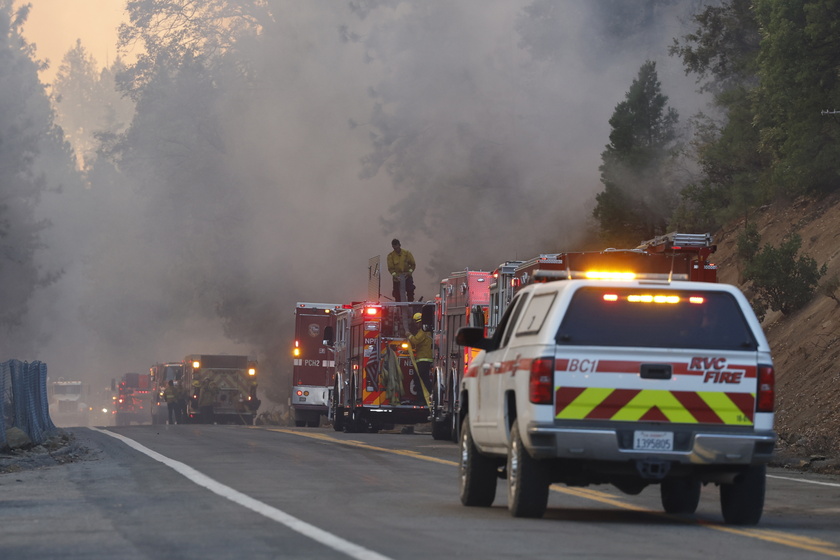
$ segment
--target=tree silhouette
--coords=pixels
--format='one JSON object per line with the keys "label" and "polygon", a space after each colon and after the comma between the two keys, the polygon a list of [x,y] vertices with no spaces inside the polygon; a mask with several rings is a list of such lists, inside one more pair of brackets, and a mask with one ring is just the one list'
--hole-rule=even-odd
{"label": "tree silhouette", "polygon": [[610,141],[602,155],[601,178],[605,189],[596,196],[596,205],[593,214],[599,225],[602,238],[609,246],[631,246],[643,240],[664,232],[669,217],[676,205],[676,194],[666,181],[666,167],[672,156],[676,135],[677,111],[667,106],[668,98],[662,92],[654,61],[645,61],[623,100],[618,104],[609,122],[611,126]]}

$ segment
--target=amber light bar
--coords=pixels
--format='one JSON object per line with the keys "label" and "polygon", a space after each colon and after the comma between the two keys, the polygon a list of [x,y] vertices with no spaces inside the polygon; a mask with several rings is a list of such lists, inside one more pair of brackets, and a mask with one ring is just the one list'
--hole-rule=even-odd
{"label": "amber light bar", "polygon": [[[700,296],[691,296],[687,298],[682,298],[676,295],[654,294],[631,294],[625,297],[627,302],[634,303],[674,304],[684,301],[693,304],[704,304],[704,298]],[[604,293],[603,300],[609,302],[615,302],[620,299],[618,295],[613,293]]]}

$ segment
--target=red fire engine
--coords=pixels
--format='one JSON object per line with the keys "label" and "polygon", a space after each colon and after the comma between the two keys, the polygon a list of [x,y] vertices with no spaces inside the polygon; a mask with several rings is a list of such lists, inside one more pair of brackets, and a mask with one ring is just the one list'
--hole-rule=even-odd
{"label": "red fire engine", "polygon": [[335,374],[335,359],[333,349],[324,343],[326,328],[330,327],[334,332],[336,321],[336,311],[342,309],[342,305],[334,304],[297,302],[295,313],[295,336],[293,352],[293,361],[291,407],[293,411],[295,426],[317,427],[320,422],[320,417],[327,414],[329,390],[333,386]]}
{"label": "red fire engine", "polygon": [[397,424],[411,425],[428,421],[430,379],[420,379],[413,353],[405,335],[415,313],[422,313],[424,325],[431,326],[434,319],[434,305],[430,303],[388,302],[357,302],[337,313],[335,333],[328,332],[328,341],[335,351],[336,373],[330,400],[329,416],[335,429],[350,432],[368,431],[375,432],[381,429],[391,429]]}
{"label": "red fire engine", "polygon": [[583,277],[594,270],[601,274],[623,274],[630,275],[636,272],[643,272],[649,277],[656,277],[666,280],[683,280],[716,282],[717,266],[709,262],[708,257],[717,250],[709,234],[669,233],[644,242],[634,249],[607,249],[603,251],[569,252],[543,254],[526,261],[510,261],[500,266],[494,274],[498,278],[491,288],[491,302],[488,326],[488,335],[492,334],[513,295],[521,288],[535,282]]}
{"label": "red fire engine", "polygon": [[132,373],[125,373],[118,384],[112,380],[112,389],[116,391],[114,411],[115,417],[115,426],[126,426],[134,422],[148,422],[150,418],[149,406],[151,393],[150,378],[148,374]]}
{"label": "red fire engine", "polygon": [[433,439],[448,439],[457,437],[458,427],[458,398],[460,383],[465,369],[471,358],[479,350],[456,345],[455,336],[462,326],[483,327],[487,324],[490,287],[494,275],[487,272],[466,270],[455,272],[441,281],[436,312],[436,327],[435,344],[437,349],[434,370],[433,390],[430,406],[430,416]]}
{"label": "red fire engine", "polygon": [[490,302],[489,307],[488,322],[486,326],[486,332],[487,336],[492,336],[499,322],[504,311],[510,302],[515,292],[514,285],[518,283],[514,279],[517,267],[523,263],[523,261],[507,261],[496,268],[492,275],[492,280],[489,289],[489,296]]}

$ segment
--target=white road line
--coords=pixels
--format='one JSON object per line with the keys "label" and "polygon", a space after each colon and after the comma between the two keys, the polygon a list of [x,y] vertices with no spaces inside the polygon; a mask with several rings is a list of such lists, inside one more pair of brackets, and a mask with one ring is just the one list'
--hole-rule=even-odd
{"label": "white road line", "polygon": [[840,488],[840,483],[834,483],[801,479],[772,475],[767,474],[767,478],[772,478],[776,479],[793,481],[812,484],[823,485]]}
{"label": "white road line", "polygon": [[249,509],[341,553],[358,560],[391,560],[390,558],[339,537],[308,523],[222,484],[181,462],[171,459],[148,448],[131,439],[116,433],[92,427],[92,429],[117,439],[136,450],[166,465],[198,485],[206,488],[220,496]]}

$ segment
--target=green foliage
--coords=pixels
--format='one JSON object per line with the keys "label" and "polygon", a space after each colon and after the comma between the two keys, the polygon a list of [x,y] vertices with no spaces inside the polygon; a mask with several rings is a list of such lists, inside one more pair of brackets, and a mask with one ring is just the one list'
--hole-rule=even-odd
{"label": "green foliage", "polygon": [[119,58],[109,69],[98,71],[96,61],[77,39],[76,46],[64,55],[53,85],[53,97],[56,103],[56,122],[61,126],[67,140],[74,148],[80,169],[89,170],[94,162],[100,142],[98,136],[119,133],[125,129],[133,114],[133,103],[127,98],[122,96],[116,89],[114,75],[126,68]]}
{"label": "green foliage", "polygon": [[737,257],[744,262],[750,262],[755,255],[759,252],[761,239],[756,223],[751,222],[747,222],[743,231],[738,235],[737,242]]}
{"label": "green foliage", "polygon": [[711,229],[733,218],[750,207],[764,200],[766,177],[770,163],[769,158],[760,151],[760,132],[754,125],[754,92],[758,79],[756,72],[760,43],[759,29],[749,0],[732,0],[721,5],[708,7],[694,17],[698,29],[675,42],[668,52],[682,59],[687,73],[696,73],[702,90],[713,92],[714,104],[724,116],[715,118],[700,113],[695,119],[695,134],[692,143],[702,170],[702,177],[682,192],[683,207],[688,215],[682,220],[702,222]]}
{"label": "green foliage", "polygon": [[619,246],[632,245],[663,232],[675,207],[675,195],[665,178],[668,164],[672,159],[676,135],[677,111],[667,106],[668,98],[662,92],[654,62],[648,60],[641,67],[623,101],[617,105],[609,122],[611,126],[610,141],[602,155],[601,180],[605,188],[596,197],[596,206],[592,214],[598,222],[603,239],[609,244]]}
{"label": "green foliage", "polygon": [[[692,18],[697,25],[696,31],[683,37],[681,42],[675,39],[673,44],[669,49],[669,54],[680,57],[683,61],[687,73],[697,74],[702,90],[715,92],[718,96],[730,91],[752,86],[756,83],[756,58],[759,51],[760,35],[758,24],[753,13],[752,0],[731,0],[718,5],[708,6]],[[724,100],[719,99],[718,102],[727,105]]]}
{"label": "green foliage", "polygon": [[651,238],[642,225],[644,221],[642,217],[633,210],[634,205],[632,200],[623,190],[612,184],[606,184],[604,190],[596,195],[596,205],[593,214],[600,225],[599,233],[602,240],[607,246],[618,247],[634,246],[644,239]]}
{"label": "green foliage", "polygon": [[[804,307],[813,297],[820,279],[826,272],[827,266],[818,267],[816,261],[805,253],[796,258],[801,245],[801,237],[795,233],[787,236],[778,248],[766,245],[747,261],[744,273],[745,280],[751,282],[756,294],[754,304],[759,309],[768,309],[788,315]],[[745,251],[755,243],[755,237],[743,244]],[[742,248],[739,238],[739,254]]]}
{"label": "green foliage", "polygon": [[135,99],[139,99],[141,90],[149,85],[163,72],[176,70],[183,62],[195,60],[204,63],[222,56],[233,49],[238,41],[243,41],[275,23],[267,0],[240,0],[236,2],[221,0],[128,0],[124,5],[130,23],[121,25],[119,31],[119,46],[123,52],[139,53],[136,63],[130,65],[121,76],[121,88]]}
{"label": "green foliage", "polygon": [[836,275],[833,276],[824,281],[820,286],[819,291],[822,294],[834,300],[840,306],[840,278]]}
{"label": "green foliage", "polygon": [[39,63],[34,59],[34,48],[23,38],[22,31],[30,5],[25,5],[15,12],[10,1],[1,1],[0,6],[0,287],[0,325],[3,329],[0,338],[0,354],[10,343],[9,331],[5,328],[19,325],[27,310],[27,306],[37,289],[55,280],[56,274],[47,270],[37,259],[44,247],[43,235],[49,224],[37,214],[36,207],[42,195],[50,184],[45,168],[60,165],[51,159],[55,153],[57,161],[61,155],[60,131],[55,128],[48,98],[38,78]]}
{"label": "green foliage", "polygon": [[668,52],[681,58],[687,73],[696,74],[702,89],[714,93],[714,104],[721,112],[723,119],[715,120],[707,118],[693,144],[704,176],[684,192],[683,220],[724,222],[751,207],[779,197],[833,191],[839,184],[836,162],[840,157],[840,128],[836,120],[823,112],[840,108],[840,75],[837,54],[840,50],[840,0],[729,0],[718,5],[706,7],[694,17],[697,29],[676,41]]}
{"label": "green foliage", "polygon": [[834,120],[821,113],[827,109],[837,109],[840,104],[840,77],[838,73],[840,45],[840,0],[793,0],[782,2],[775,0],[754,0],[756,18],[763,32],[758,72],[760,84],[756,92],[754,125],[760,130],[762,151],[772,158],[772,178],[779,194],[790,195],[812,192],[826,192],[836,189],[838,184],[837,161],[840,157],[840,128]]}

